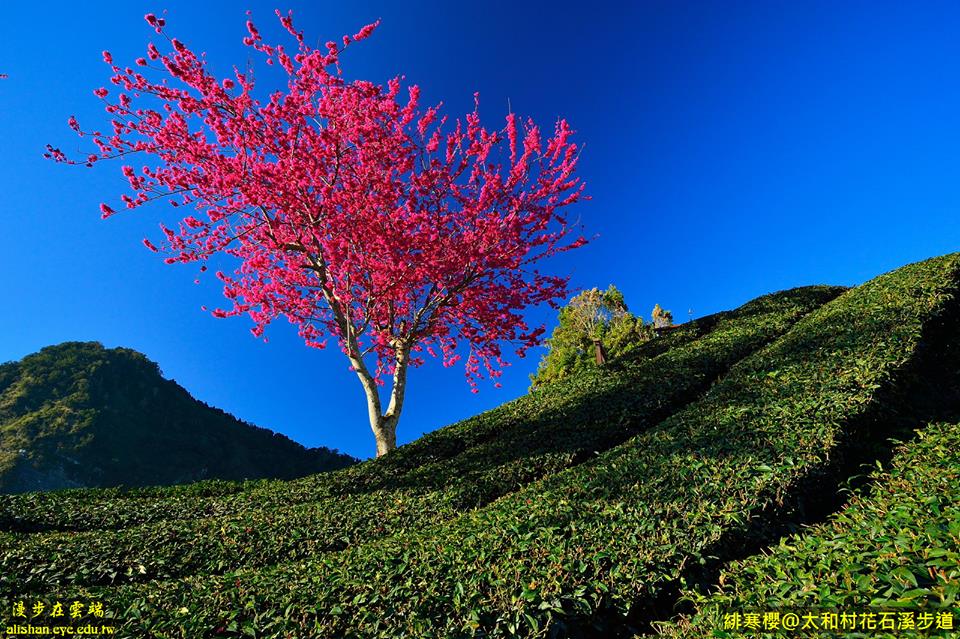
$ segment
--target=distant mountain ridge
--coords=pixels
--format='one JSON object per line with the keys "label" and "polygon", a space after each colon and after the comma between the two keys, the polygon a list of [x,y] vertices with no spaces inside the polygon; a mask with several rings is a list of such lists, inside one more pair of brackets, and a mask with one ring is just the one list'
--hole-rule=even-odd
{"label": "distant mountain ridge", "polygon": [[45,348],[20,360],[0,365],[0,493],[80,487],[164,485],[207,479],[292,478],[351,465],[356,459],[325,447],[309,449],[280,434],[247,423],[195,399],[173,380],[164,379],[157,364],[139,352],[126,348],[106,348],[98,342],[69,342]]}

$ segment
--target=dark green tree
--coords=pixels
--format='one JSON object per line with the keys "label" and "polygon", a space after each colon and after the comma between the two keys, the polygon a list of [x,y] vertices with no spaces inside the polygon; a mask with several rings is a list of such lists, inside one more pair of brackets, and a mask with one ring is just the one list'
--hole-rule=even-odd
{"label": "dark green tree", "polygon": [[548,351],[541,361],[536,374],[531,376],[532,386],[537,387],[565,377],[578,371],[605,366],[610,362],[625,357],[652,336],[651,327],[645,324],[642,318],[632,315],[628,310],[622,294],[615,286],[610,285],[606,291],[595,288],[580,293],[560,310],[558,325],[547,342]]}

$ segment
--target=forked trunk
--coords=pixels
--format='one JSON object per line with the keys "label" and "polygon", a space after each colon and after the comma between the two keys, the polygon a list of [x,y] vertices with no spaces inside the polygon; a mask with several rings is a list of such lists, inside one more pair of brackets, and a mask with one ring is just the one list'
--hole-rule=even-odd
{"label": "forked trunk", "polygon": [[383,456],[396,448],[396,431],[403,404],[409,353],[409,346],[398,346],[396,350],[396,357],[390,401],[386,411],[382,411],[382,407],[378,390],[376,383],[364,367],[355,366],[367,399],[369,421],[376,441],[377,457]]}

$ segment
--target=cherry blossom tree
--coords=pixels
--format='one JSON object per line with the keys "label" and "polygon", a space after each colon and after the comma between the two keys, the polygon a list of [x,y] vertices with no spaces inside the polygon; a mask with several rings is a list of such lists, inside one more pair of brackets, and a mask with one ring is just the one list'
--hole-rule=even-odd
{"label": "cherry blossom tree", "polygon": [[[438,105],[422,108],[415,84],[401,94],[401,76],[384,85],[344,78],[340,60],[345,50],[372,34],[379,22],[321,48],[310,47],[289,14],[276,12],[291,39],[290,46],[266,44],[255,25],[248,20],[245,41],[267,65],[282,72],[284,87],[257,98],[252,67],[234,68],[228,77],[216,77],[203,57],[166,33],[164,19],[148,13],[144,18],[164,40],[163,51],[151,42],[133,67],[121,67],[104,51],[116,88],[95,90],[111,117],[109,132],[85,131],[72,115],[67,123],[80,135],[92,139],[97,151],[77,160],[48,145],[48,158],[88,166],[105,159],[146,157],[143,167],[122,166],[132,192],[120,197],[129,210],[159,199],[193,210],[146,247],[165,254],[167,263],[201,263],[225,257],[237,267],[231,274],[217,271],[229,307],[211,311],[216,318],[248,314],[258,337],[272,321],[283,317],[296,326],[306,345],[322,349],[333,337],[363,387],[379,457],[394,448],[410,368],[423,364],[426,355],[440,358],[446,367],[464,357],[466,376],[474,391],[480,377],[499,378],[506,363],[502,347],[509,344],[519,357],[539,342],[545,327],[528,327],[521,312],[541,302],[554,306],[567,295],[568,278],[545,274],[536,269],[540,260],[586,243],[565,214],[566,207],[584,198],[582,180],[574,174],[580,152],[567,121],[560,119],[546,141],[533,121],[508,113],[501,129],[486,129],[480,122],[478,97],[473,112],[450,123]],[[115,214],[113,206],[101,204],[102,218]],[[389,379],[389,393],[380,394]]]}

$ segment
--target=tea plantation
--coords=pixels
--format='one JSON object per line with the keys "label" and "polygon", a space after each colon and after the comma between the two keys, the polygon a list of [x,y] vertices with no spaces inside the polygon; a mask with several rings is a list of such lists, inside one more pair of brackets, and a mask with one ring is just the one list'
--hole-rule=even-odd
{"label": "tea plantation", "polygon": [[289,481],[209,482],[164,488],[94,489],[0,497],[0,608],[8,625],[15,602],[103,601],[120,637],[525,637],[736,636],[720,630],[721,612],[730,609],[866,605],[946,610],[956,605],[960,535],[960,460],[957,456],[960,354],[954,339],[960,328],[960,254],[903,267],[854,289],[807,287],[763,296],[736,310],[693,321],[644,345],[633,360],[551,384],[493,410],[432,433],[386,456],[336,472]]}
{"label": "tea plantation", "polygon": [[860,609],[868,605],[887,612],[876,619],[877,628],[882,631],[884,625],[898,629],[901,614],[920,606],[926,615],[928,631],[898,632],[899,636],[951,635],[937,627],[938,614],[956,610],[960,593],[960,458],[960,423],[936,423],[919,430],[916,441],[900,446],[889,470],[874,469],[872,488],[855,492],[847,506],[828,522],[782,540],[769,554],[736,562],[723,570],[720,590],[706,595],[692,590],[685,594],[699,606],[699,614],[670,626],[669,634],[679,637],[712,637],[730,611],[784,609],[805,611]]}

